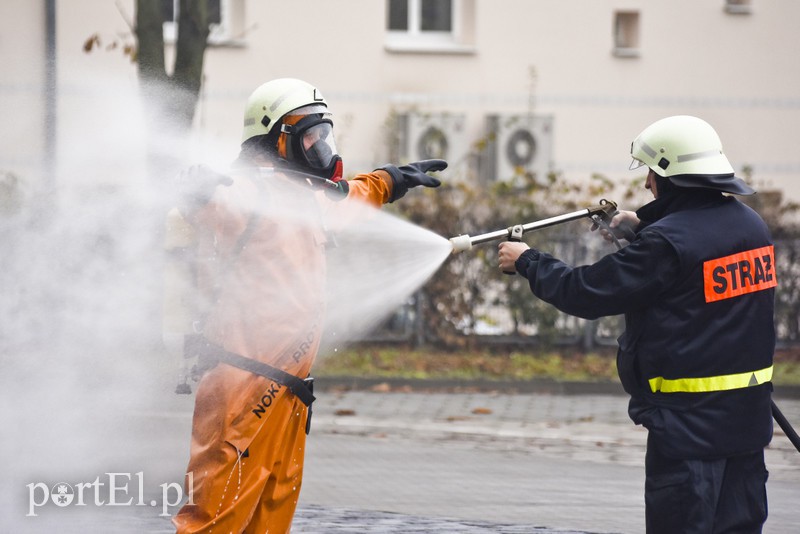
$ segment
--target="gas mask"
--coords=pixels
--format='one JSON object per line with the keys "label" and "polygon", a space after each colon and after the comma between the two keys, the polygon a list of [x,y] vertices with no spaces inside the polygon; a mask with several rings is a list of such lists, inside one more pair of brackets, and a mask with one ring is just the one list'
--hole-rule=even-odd
{"label": "gas mask", "polygon": [[288,167],[303,173],[334,182],[342,180],[343,169],[342,160],[337,151],[334,138],[332,121],[319,112],[307,115],[292,115],[285,117],[281,129],[282,134],[278,144],[278,153],[286,162]]}

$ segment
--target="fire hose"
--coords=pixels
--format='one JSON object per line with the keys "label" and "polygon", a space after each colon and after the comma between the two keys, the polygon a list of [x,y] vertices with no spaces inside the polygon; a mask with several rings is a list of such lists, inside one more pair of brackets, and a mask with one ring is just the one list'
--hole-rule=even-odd
{"label": "fire hose", "polygon": [[[617,248],[621,250],[622,246],[618,239],[617,233],[630,242],[635,238],[635,233],[631,228],[622,224],[616,231],[610,228],[609,224],[611,220],[618,212],[616,203],[609,200],[603,199],[596,205],[580,210],[524,224],[515,225],[507,228],[473,236],[465,234],[450,238],[454,253],[465,251],[476,245],[503,239],[520,242],[524,233],[549,227],[584,218],[589,218],[596,225],[607,230]],[[771,408],[773,417],[793,445],[800,453],[800,437],[772,399]],[[515,272],[505,272],[512,276]]]}

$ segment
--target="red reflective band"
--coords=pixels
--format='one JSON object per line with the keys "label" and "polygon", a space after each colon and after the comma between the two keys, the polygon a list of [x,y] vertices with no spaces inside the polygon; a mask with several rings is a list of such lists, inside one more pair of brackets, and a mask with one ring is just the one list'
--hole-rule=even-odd
{"label": "red reflective band", "polygon": [[769,246],[759,248],[704,262],[703,267],[705,300],[707,303],[734,297],[744,294],[763,290],[777,286],[777,279],[775,275],[774,246]]}

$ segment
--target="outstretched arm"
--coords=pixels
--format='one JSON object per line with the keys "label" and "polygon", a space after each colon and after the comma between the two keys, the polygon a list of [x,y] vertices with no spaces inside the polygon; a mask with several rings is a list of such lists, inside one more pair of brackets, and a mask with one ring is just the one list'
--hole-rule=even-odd
{"label": "outstretched arm", "polygon": [[356,198],[376,206],[393,202],[403,197],[409,189],[418,186],[437,187],[441,184],[440,180],[428,173],[444,170],[447,166],[447,162],[443,160],[433,159],[416,162],[401,166],[386,165],[369,173],[359,175],[348,181],[350,191],[347,197]]}

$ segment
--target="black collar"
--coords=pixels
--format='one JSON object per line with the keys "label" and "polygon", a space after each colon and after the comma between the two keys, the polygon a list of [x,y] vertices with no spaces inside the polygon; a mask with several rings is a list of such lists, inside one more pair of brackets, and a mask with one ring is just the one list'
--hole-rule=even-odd
{"label": "black collar", "polygon": [[637,216],[641,222],[638,228],[640,229],[659,220],[670,213],[692,209],[698,209],[718,204],[725,201],[726,197],[719,191],[701,188],[680,188],[660,196],[636,211]]}

